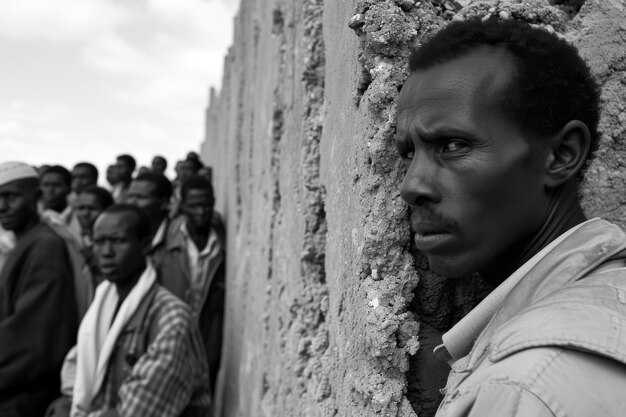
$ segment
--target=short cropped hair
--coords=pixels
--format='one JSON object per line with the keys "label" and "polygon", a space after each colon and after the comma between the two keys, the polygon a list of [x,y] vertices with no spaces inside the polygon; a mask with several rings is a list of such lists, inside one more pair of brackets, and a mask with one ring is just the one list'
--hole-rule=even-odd
{"label": "short cropped hair", "polygon": [[580,179],[599,146],[598,124],[600,116],[599,89],[587,65],[573,45],[546,30],[532,26],[528,23],[510,20],[504,21],[492,18],[485,21],[477,19],[451,23],[410,54],[409,69],[411,73],[451,61],[484,46],[502,47],[510,54],[516,67],[515,82],[511,83],[505,95],[507,100],[502,99],[504,112],[523,130],[542,135],[555,134],[571,120],[579,120],[586,124],[591,134],[591,148],[584,168],[579,175]]}
{"label": "short cropped hair", "polygon": [[95,180],[97,182],[99,174],[99,172],[96,166],[88,162],[78,162],[74,167],[74,169],[79,168],[85,168],[89,170],[91,175]]}
{"label": "short cropped hair", "polygon": [[53,174],[58,174],[61,176],[62,180],[67,186],[71,188],[72,178],[72,174],[67,169],[62,166],[58,165],[53,165],[44,170],[42,174],[41,173],[41,178],[48,174],[55,173]]}
{"label": "short cropped hair", "polygon": [[149,182],[155,185],[155,192],[157,196],[162,199],[169,200],[172,194],[172,186],[170,181],[162,174],[155,172],[149,171],[137,175],[132,182],[143,181]]}
{"label": "short cropped hair", "polygon": [[181,188],[181,201],[186,201],[188,190],[199,190],[206,191],[209,193],[211,200],[214,200],[214,193],[212,185],[210,181],[204,177],[198,175],[194,175],[182,182]]}
{"label": "short cropped hair", "polygon": [[85,194],[89,194],[95,196],[102,208],[105,209],[111,206],[114,202],[110,192],[103,188],[96,185],[89,185],[82,190],[79,195]]}
{"label": "short cropped hair", "polygon": [[134,171],[136,167],[136,162],[135,158],[128,154],[122,154],[116,157],[117,161],[122,161],[131,167],[131,171]]}
{"label": "short cropped hair", "polygon": [[149,217],[146,211],[134,205],[123,203],[113,204],[101,213],[99,217],[105,214],[109,214],[130,213],[134,215],[136,222],[134,225],[134,231],[138,239],[141,240],[147,239],[151,237],[151,225]]}
{"label": "short cropped hair", "polygon": [[160,155],[155,155],[153,158],[153,163],[155,160],[159,160],[163,162],[165,168],[167,168],[168,164],[167,160],[164,156]]}

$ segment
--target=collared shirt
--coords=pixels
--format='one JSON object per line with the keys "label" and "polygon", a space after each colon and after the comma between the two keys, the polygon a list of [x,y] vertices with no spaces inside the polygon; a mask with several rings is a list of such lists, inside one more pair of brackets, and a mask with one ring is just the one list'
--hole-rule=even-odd
{"label": "collared shirt", "polygon": [[166,237],[166,234],[168,226],[168,219],[166,216],[162,221],[153,238],[151,244],[151,248],[153,249],[155,248],[162,243],[163,243]]}
{"label": "collared shirt", "polygon": [[208,274],[211,268],[213,262],[215,262],[220,250],[218,238],[214,230],[210,229],[208,240],[206,245],[200,252],[189,233],[185,222],[182,222],[180,229],[181,233],[189,261],[191,294],[189,304],[193,312],[198,314],[204,303],[205,296],[211,284],[212,274]]}
{"label": "collared shirt", "polygon": [[434,348],[434,354],[439,358],[448,362],[454,367],[453,363],[468,355],[474,343],[480,334],[500,308],[510,292],[526,274],[554,248],[561,242],[585,224],[598,219],[594,218],[573,227],[558,237],[536,254],[519,268],[486,297],[483,301],[462,319],[451,329],[442,336],[443,343]]}

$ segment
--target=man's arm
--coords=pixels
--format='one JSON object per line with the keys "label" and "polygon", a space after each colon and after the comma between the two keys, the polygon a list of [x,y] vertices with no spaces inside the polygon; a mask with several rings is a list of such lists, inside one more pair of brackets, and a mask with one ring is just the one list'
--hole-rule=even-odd
{"label": "man's arm", "polygon": [[64,245],[60,240],[45,237],[35,242],[25,263],[16,290],[19,293],[13,314],[0,322],[0,386],[0,390],[8,388],[33,383],[42,375],[58,370],[65,355],[75,342],[77,326],[77,316],[72,277]]}

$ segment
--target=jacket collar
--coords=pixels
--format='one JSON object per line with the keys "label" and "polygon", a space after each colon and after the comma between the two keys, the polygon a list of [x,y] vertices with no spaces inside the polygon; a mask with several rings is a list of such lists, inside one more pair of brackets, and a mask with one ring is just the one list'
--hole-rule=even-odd
{"label": "jacket collar", "polygon": [[[186,221],[182,221],[177,229],[172,234],[168,239],[166,243],[166,247],[168,251],[183,250],[186,246]],[[224,242],[222,236],[217,232],[216,228],[212,226],[209,233],[215,236],[217,241],[216,243],[218,246],[221,253],[224,249]]]}
{"label": "jacket collar", "polygon": [[[495,290],[461,321],[442,337],[445,343],[434,349],[436,355],[447,360],[456,360],[467,355],[472,349],[472,356],[479,356],[483,353],[496,329],[535,302],[561,288],[568,283],[576,281],[626,248],[626,237],[619,227],[602,220],[595,218],[572,228],[554,241],[523,265]],[[472,344],[479,339],[473,349]]]}

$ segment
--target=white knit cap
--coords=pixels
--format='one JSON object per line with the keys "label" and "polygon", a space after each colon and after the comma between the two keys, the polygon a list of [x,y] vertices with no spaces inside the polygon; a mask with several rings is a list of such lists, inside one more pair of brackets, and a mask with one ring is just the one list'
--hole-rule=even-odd
{"label": "white knit cap", "polygon": [[38,178],[37,171],[31,166],[27,164],[20,162],[5,162],[0,164],[0,186],[2,186],[16,180],[30,178]]}

